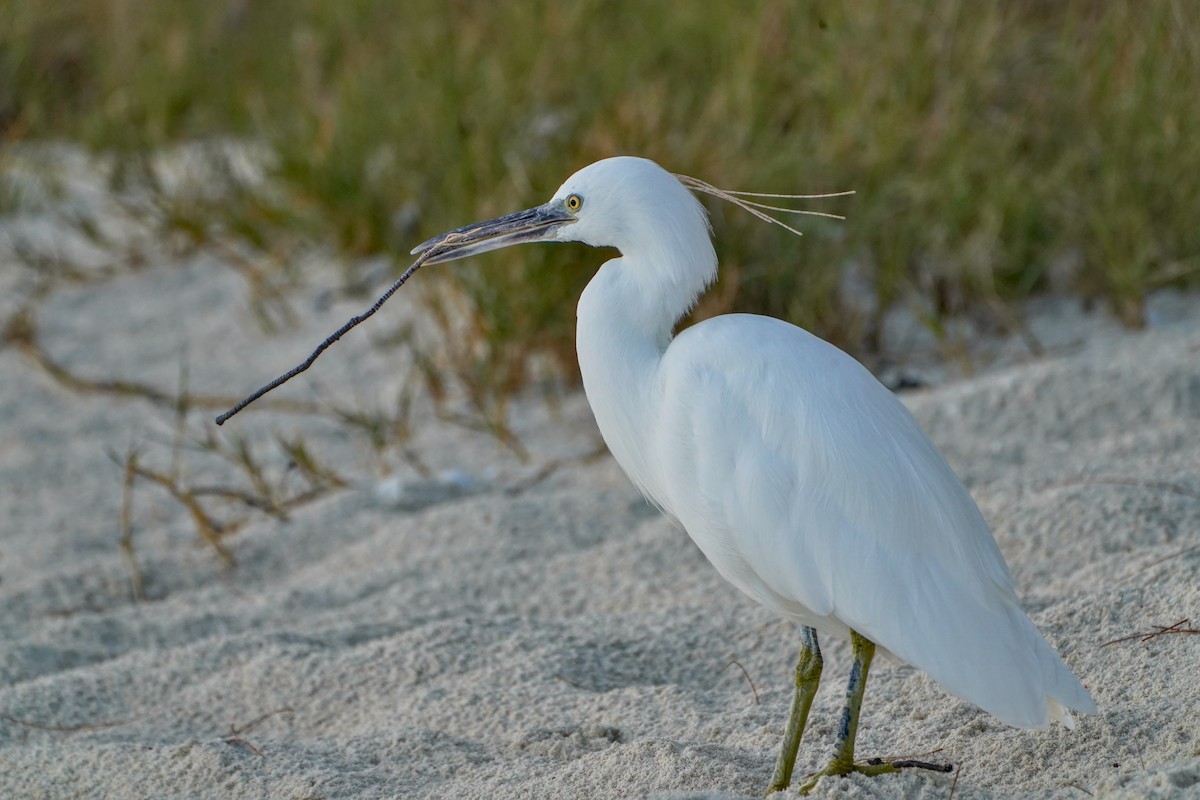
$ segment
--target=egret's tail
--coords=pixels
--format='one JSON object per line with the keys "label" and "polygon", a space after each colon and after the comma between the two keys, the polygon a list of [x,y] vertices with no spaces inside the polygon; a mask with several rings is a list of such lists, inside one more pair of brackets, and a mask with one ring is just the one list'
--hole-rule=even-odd
{"label": "egret's tail", "polygon": [[1047,696],[1047,703],[1049,719],[1060,723],[1070,730],[1074,730],[1076,725],[1074,718],[1069,709],[1053,697]]}
{"label": "egret's tail", "polygon": [[1018,608],[1014,607],[1014,611],[1028,628],[1041,639],[1041,648],[1039,654],[1046,691],[1047,718],[1044,727],[1048,727],[1051,721],[1059,722],[1072,731],[1075,727],[1075,720],[1071,712],[1073,710],[1083,714],[1093,714],[1097,710],[1094,700],[1080,681],[1045,640],[1029,618]]}
{"label": "egret's tail", "polygon": [[[1085,688],[1060,658],[1008,592],[997,587],[993,593],[964,592],[953,577],[939,572],[940,566],[912,558],[906,566],[914,579],[904,585],[902,594],[887,601],[862,592],[858,598],[869,603],[849,614],[851,625],[905,661],[929,673],[943,688],[1015,727],[1045,729],[1055,720],[1072,729],[1075,723],[1070,711],[1093,714],[1097,707]],[[855,626],[856,618],[885,621],[883,625]]]}

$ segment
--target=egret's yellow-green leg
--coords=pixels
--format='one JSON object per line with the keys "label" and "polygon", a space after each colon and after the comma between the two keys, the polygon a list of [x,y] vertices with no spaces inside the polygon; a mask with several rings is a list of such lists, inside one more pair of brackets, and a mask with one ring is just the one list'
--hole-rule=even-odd
{"label": "egret's yellow-green leg", "polygon": [[782,745],[768,793],[786,789],[789,785],[802,736],[806,725],[810,709],[818,688],[823,666],[823,661],[815,629],[806,626],[801,629],[802,647],[795,674],[795,689]]}
{"label": "egret's yellow-green leg", "polygon": [[869,669],[875,650],[875,644],[851,629],[850,634],[854,658],[847,690],[847,699],[842,714],[834,756],[826,768],[818,772],[798,788],[799,794],[808,794],[822,777],[845,775],[853,771],[872,776],[897,771],[898,767],[890,763],[855,765],[854,760],[854,748],[862,701],[867,681]]}

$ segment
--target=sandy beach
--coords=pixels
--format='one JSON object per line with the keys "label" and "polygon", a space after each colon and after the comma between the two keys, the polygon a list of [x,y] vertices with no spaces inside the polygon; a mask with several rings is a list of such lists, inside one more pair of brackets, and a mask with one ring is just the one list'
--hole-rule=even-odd
{"label": "sandy beach", "polygon": [[[145,480],[135,483],[129,515],[142,596],[136,599],[122,548],[123,466],[129,453],[194,485],[233,482],[229,464],[176,438],[177,419],[168,404],[66,385],[9,338],[0,362],[0,798],[737,798],[762,796],[782,734],[799,640],[792,626],[759,608],[722,581],[688,539],[645,502],[607,455],[588,459],[599,437],[583,396],[570,394],[556,407],[524,401],[513,410],[513,427],[532,456],[522,465],[487,435],[441,421],[418,405],[412,446],[431,471],[425,478],[394,457],[382,469],[361,437],[324,415],[247,411],[213,436],[245,438],[273,471],[287,468],[275,438],[299,437],[348,483],[276,519],[260,512],[224,541],[237,565],[229,568],[200,539],[187,507]],[[1095,696],[1100,711],[1071,730],[1017,731],[948,695],[918,670],[883,662],[873,671],[858,739],[861,758],[924,754],[956,765],[955,775],[920,773],[823,781],[812,796],[856,798],[1200,798],[1200,394],[1200,297],[1164,293],[1151,299],[1151,327],[1133,333],[1071,299],[1047,301],[1030,310],[1029,327],[1046,348],[1038,357],[1002,340],[968,377],[913,349],[911,368],[935,385],[902,396],[971,490],[1010,564],[1024,608]],[[332,293],[338,278],[315,267],[288,299],[297,323],[267,336],[256,323],[244,276],[211,254],[177,258],[149,244],[147,264],[117,271],[85,242],[51,238],[79,275],[51,281],[12,244],[22,237],[47,247],[38,218],[7,222],[0,257],[0,314],[34,308],[38,345],[56,364],[85,379],[135,381],[168,392],[238,396],[292,365],[364,303]],[[405,380],[384,340],[413,310],[400,296],[282,393],[284,399],[386,407]],[[828,641],[826,674],[796,768],[804,774],[827,760],[849,661],[846,643]],[[186,415],[189,436],[214,431],[212,409],[196,406]],[[580,270],[599,260],[580,248]]]}

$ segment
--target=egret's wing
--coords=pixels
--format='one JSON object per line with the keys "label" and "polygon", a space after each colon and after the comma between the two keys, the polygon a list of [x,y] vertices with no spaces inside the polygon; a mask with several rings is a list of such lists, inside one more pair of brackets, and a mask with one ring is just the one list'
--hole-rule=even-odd
{"label": "egret's wing", "polygon": [[733,314],[694,326],[674,341],[663,360],[663,403],[656,452],[665,482],[651,493],[680,520],[721,573],[757,599],[787,612],[788,603],[856,630],[905,661],[925,670],[947,689],[1015,725],[1038,728],[1048,723],[1047,697],[1084,712],[1094,709],[1091,699],[1018,606],[1007,566],[969,493],[900,402],[851,357],[802,330],[770,318]]}

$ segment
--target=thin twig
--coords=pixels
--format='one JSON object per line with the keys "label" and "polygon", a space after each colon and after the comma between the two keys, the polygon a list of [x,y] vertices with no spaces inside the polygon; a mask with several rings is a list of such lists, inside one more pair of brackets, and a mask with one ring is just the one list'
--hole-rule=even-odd
{"label": "thin twig", "polygon": [[382,306],[424,263],[427,259],[439,252],[439,245],[435,244],[420,254],[410,267],[385,291],[367,311],[352,318],[322,342],[309,356],[305,361],[254,392],[215,419],[216,424],[220,425],[255,401],[308,369],[322,353],[352,329],[376,313]]}
{"label": "thin twig", "polygon": [[1179,627],[1191,622],[1190,618],[1185,618],[1169,626],[1151,625],[1155,630],[1148,633],[1137,633],[1127,636],[1118,638],[1104,643],[1099,647],[1104,647],[1118,643],[1137,639],[1144,643],[1166,634],[1200,634],[1200,629],[1192,628],[1185,628]]}
{"label": "thin twig", "polygon": [[239,745],[244,746],[250,750],[256,755],[265,760],[265,756],[258,748],[248,741],[241,737],[231,736],[232,737],[227,737],[223,740],[226,744],[233,745]]}
{"label": "thin twig", "polygon": [[515,497],[525,492],[546,480],[561,468],[569,460],[565,459],[552,459],[546,462],[531,475],[522,479],[507,487],[503,491],[506,496]]}
{"label": "thin twig", "polygon": [[242,504],[248,507],[265,513],[281,521],[287,521],[287,516],[282,505],[266,497],[247,491],[231,487],[202,485],[192,486],[188,491],[195,497],[215,497],[225,500]]}
{"label": "thin twig", "polygon": [[[886,764],[894,767],[898,770],[905,769],[921,769],[935,772],[948,773],[954,771],[954,766],[949,763],[935,763],[921,760],[913,756],[891,757],[877,757],[869,759],[864,763],[871,766],[878,766]],[[939,748],[919,755],[926,756],[942,752],[943,748]]]}
{"label": "thin twig", "polygon": [[220,539],[222,535],[231,532],[231,526],[224,526],[217,522],[205,512],[194,494],[178,486],[170,477],[133,464],[131,468],[137,476],[149,480],[166,490],[174,499],[185,507],[191,516],[201,537],[213,548],[226,567],[236,566],[236,559]]}
{"label": "thin twig", "polygon": [[913,758],[868,758],[865,763],[871,766],[880,766],[884,764],[889,764],[900,770],[928,770],[932,772],[954,772],[954,764],[937,764]]}
{"label": "thin twig", "polygon": [[583,685],[573,680],[558,674],[556,674],[552,677],[580,690],[595,693],[595,689]]}
{"label": "thin twig", "polygon": [[1157,490],[1190,498],[1200,500],[1200,492],[1188,488],[1178,484],[1165,481],[1110,477],[1100,477],[1096,478],[1083,478],[1058,482],[1050,483],[1040,487],[1041,491],[1058,488],[1066,488],[1078,486],[1124,486]]}
{"label": "thin twig", "polygon": [[734,659],[722,669],[722,672],[726,671],[730,666],[736,666],[741,670],[752,690],[755,705],[760,705],[760,700],[755,686],[746,668],[738,660]]}
{"label": "thin twig", "polygon": [[119,545],[130,571],[130,579],[132,592],[135,602],[140,602],[143,598],[143,578],[138,564],[133,542],[132,519],[133,490],[137,471],[138,452],[131,447],[124,464],[122,502],[120,517],[121,534]]}
{"label": "thin twig", "polygon": [[601,442],[592,449],[580,455],[561,459],[551,459],[544,464],[530,476],[522,479],[510,485],[503,490],[508,497],[517,496],[536,486],[550,477],[565,466],[577,463],[588,463],[607,453],[607,446]]}
{"label": "thin twig", "polygon": [[937,772],[948,773],[954,770],[953,764],[940,764],[912,759],[899,759],[894,761],[886,762],[899,769],[914,768]]}
{"label": "thin twig", "polygon": [[266,720],[274,716],[285,713],[295,713],[295,710],[289,706],[286,706],[264,713],[243,725],[239,726],[232,724],[230,726],[230,736],[238,736],[247,732],[254,727]]}
{"label": "thin twig", "polygon": [[962,770],[962,764],[955,770],[954,777],[947,800],[953,800],[956,789]]}
{"label": "thin twig", "polygon": [[[125,379],[92,379],[77,375],[51,357],[37,340],[37,328],[30,308],[23,308],[7,320],[0,334],[0,343],[10,345],[21,352],[64,388],[83,394],[97,394],[138,398],[176,410],[180,402],[179,398],[150,385]],[[187,397],[188,407],[209,409],[228,407],[231,401],[228,396],[199,394]],[[271,408],[278,411],[310,414],[323,412],[315,403],[292,400],[273,401]]]}
{"label": "thin twig", "polygon": [[186,434],[187,419],[190,411],[190,397],[188,389],[188,363],[185,350],[180,362],[179,384],[177,390],[177,401],[174,408],[173,433],[171,448],[171,458],[169,474],[176,480],[180,477],[181,463],[181,450]]}
{"label": "thin twig", "polygon": [[1120,583],[1126,581],[1134,576],[1144,572],[1154,566],[1183,556],[1195,551],[1200,550],[1200,544],[1191,546],[1171,555],[1157,559],[1145,565],[1121,579]]}
{"label": "thin twig", "polygon": [[262,714],[244,725],[238,726],[231,723],[228,736],[223,739],[226,744],[244,746],[250,750],[256,755],[265,760],[265,756],[260,749],[241,736],[265,720],[282,713],[294,713],[294,709],[288,705]]}
{"label": "thin twig", "polygon": [[72,725],[49,724],[20,719],[4,713],[0,713],[0,719],[17,726],[39,730],[63,733],[72,733],[84,731],[106,729],[134,723],[144,719],[151,715],[147,714],[125,720],[108,721],[95,723],[83,723]]}

